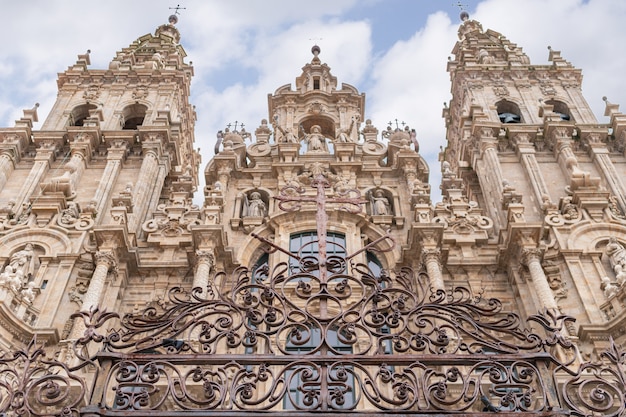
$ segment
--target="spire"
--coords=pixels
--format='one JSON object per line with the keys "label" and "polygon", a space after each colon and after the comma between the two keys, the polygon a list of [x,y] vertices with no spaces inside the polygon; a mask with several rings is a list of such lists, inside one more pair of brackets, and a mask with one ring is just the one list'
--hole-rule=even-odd
{"label": "spire", "polygon": [[181,8],[177,5],[176,13],[169,16],[168,23],[158,26],[154,35],[148,34],[140,37],[127,48],[123,48],[110,63],[109,68],[117,70],[144,69],[162,70],[165,69],[180,69],[187,65],[182,61],[186,57],[186,53],[180,44],[181,35],[175,25],[178,21],[177,10]]}

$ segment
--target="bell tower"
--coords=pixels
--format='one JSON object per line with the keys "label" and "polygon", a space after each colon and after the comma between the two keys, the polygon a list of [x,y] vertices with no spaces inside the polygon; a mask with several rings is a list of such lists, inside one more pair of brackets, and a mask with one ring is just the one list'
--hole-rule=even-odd
{"label": "bell tower", "polygon": [[[49,344],[80,335],[83,329],[73,326],[72,314],[106,304],[108,309],[119,309],[122,295],[135,279],[145,280],[147,263],[152,272],[155,262],[174,267],[187,264],[188,247],[192,239],[185,227],[200,211],[192,208],[191,201],[198,182],[199,154],[193,148],[195,113],[189,99],[193,67],[185,62],[186,54],[181,45],[176,16],[171,16],[168,23],[158,27],[154,34],[146,34],[115,54],[107,69],[90,69],[90,51],[79,55],[77,61],[58,76],[58,97],[40,130],[33,130],[33,121],[37,121],[36,109],[28,110],[13,128],[0,129],[2,156],[0,160],[0,275],[0,308],[5,330],[0,337],[0,348],[31,340],[34,333]],[[135,294],[149,294],[150,298],[167,283],[154,277]],[[154,273],[162,278],[181,279],[188,270],[181,269],[178,276],[171,278],[169,273]],[[147,240],[156,248],[152,254],[141,248]]]}
{"label": "bell tower", "polygon": [[569,336],[597,351],[610,333],[615,339],[619,337],[613,330],[625,323],[626,311],[615,303],[624,291],[626,258],[622,257],[626,240],[625,218],[626,200],[623,115],[616,105],[606,100],[606,116],[612,117],[609,124],[599,124],[582,93],[582,72],[562,57],[560,52],[548,46],[548,65],[533,65],[521,48],[493,30],[485,30],[464,12],[448,67],[451,80],[452,100],[443,112],[447,127],[447,146],[442,155],[444,195],[448,194],[452,178],[458,181],[454,188],[464,190],[471,205],[481,207],[493,222],[495,233],[491,242],[499,248],[497,263],[511,285],[510,294],[522,310],[532,306],[574,316],[578,323],[567,326]]}
{"label": "bell tower", "polygon": [[[472,19],[464,11],[458,33],[459,40],[452,51],[454,58],[449,60],[448,67],[452,83],[451,90],[453,97],[448,108],[443,109],[446,121],[448,146],[444,157],[466,180],[470,195],[482,205],[494,220],[497,231],[505,227],[507,199],[520,200],[528,210],[524,213],[528,219],[540,220],[541,206],[549,200],[558,202],[558,191],[549,187],[532,162],[535,152],[552,151],[559,160],[565,185],[570,185],[581,168],[570,153],[556,143],[565,143],[558,138],[566,137],[575,147],[583,133],[577,126],[591,126],[598,123],[582,93],[582,72],[560,56],[560,52],[548,47],[550,65],[533,65],[520,47],[493,30],[484,31],[480,23]],[[593,168],[589,174],[589,181],[596,176]],[[516,152],[519,158],[504,158]]]}

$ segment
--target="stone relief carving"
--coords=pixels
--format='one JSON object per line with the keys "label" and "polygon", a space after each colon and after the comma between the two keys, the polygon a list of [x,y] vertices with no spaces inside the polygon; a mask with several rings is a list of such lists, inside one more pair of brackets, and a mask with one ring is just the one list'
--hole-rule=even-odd
{"label": "stone relief carving", "polygon": [[626,218],[620,209],[617,202],[617,198],[615,196],[611,195],[609,198],[609,206],[608,204],[609,211],[612,217],[618,220],[625,221],[626,219]]}
{"label": "stone relief carving", "polygon": [[616,278],[619,285],[622,285],[626,280],[626,250],[622,244],[614,237],[610,237],[607,245],[605,249],[605,252],[609,259],[610,265],[614,272]]}
{"label": "stone relief carving", "polygon": [[17,303],[21,297],[21,302],[28,304],[32,304],[38,293],[35,282],[33,280],[39,265],[39,257],[32,244],[28,243],[24,248],[14,253],[10,258],[8,263],[0,274],[0,286],[8,289],[18,295]]}
{"label": "stone relief carving", "polygon": [[94,219],[96,214],[95,208],[88,204],[85,210],[81,210],[79,204],[75,202],[68,202],[67,208],[63,209],[57,218],[57,223],[58,225],[67,229],[86,230],[90,229],[95,223]]}
{"label": "stone relief carving", "polygon": [[605,276],[601,278],[601,283],[600,287],[603,291],[604,294],[606,298],[610,298],[615,295],[618,291],[620,286],[613,284],[608,276]]}
{"label": "stone relief carving", "polygon": [[153,218],[143,223],[142,230],[149,234],[148,240],[153,242],[166,243],[169,238],[191,239],[190,227],[197,224],[201,224],[199,208],[186,198],[186,192],[172,192],[168,202],[158,206]]}

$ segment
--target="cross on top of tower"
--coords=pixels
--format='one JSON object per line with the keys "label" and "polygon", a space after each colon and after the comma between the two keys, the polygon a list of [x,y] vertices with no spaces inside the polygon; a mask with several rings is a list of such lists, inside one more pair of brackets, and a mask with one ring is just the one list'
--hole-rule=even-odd
{"label": "cross on top of tower", "polygon": [[182,8],[179,4],[175,7],[171,7],[168,9],[173,10],[174,10],[174,14],[176,15],[180,15],[179,10],[184,10],[187,8],[183,7]]}
{"label": "cross on top of tower", "polygon": [[469,19],[469,13],[464,9],[469,5],[461,3],[461,1],[459,0],[456,4],[454,3],[451,5],[459,7],[460,11],[460,17],[463,22]]}
{"label": "cross on top of tower", "polygon": [[183,9],[187,9],[184,7],[180,7],[182,6],[178,5],[175,7],[171,7],[168,9],[173,10],[174,10],[174,14],[170,15],[168,20],[171,25],[175,25],[178,21],[178,19],[177,15],[180,15],[179,10]]}
{"label": "cross on top of tower", "polygon": [[467,4],[462,4],[460,0],[455,4],[454,3],[451,5],[459,7],[460,11],[465,11],[465,7],[469,7],[468,6]]}

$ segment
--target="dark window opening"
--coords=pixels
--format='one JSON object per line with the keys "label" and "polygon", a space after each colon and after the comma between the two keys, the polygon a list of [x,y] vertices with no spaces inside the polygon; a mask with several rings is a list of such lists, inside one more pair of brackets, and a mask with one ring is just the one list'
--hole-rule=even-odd
{"label": "dark window opening", "polygon": [[564,121],[568,121],[571,120],[570,112],[568,106],[564,103],[560,101],[553,100],[549,100],[545,103],[553,106],[553,112],[559,115],[560,119]]}
{"label": "dark window opening", "polygon": [[135,117],[125,121],[125,123],[123,127],[124,130],[133,130],[137,129],[137,127],[142,125],[143,123],[144,117]]}
{"label": "dark window opening", "polygon": [[77,107],[73,109],[71,113],[70,124],[72,126],[80,126],[78,127],[84,126],[84,122],[90,115],[90,110],[95,110],[98,106],[91,104],[84,104]]}
{"label": "dark window opening", "polygon": [[122,129],[125,130],[135,130],[139,126],[143,125],[147,110],[147,106],[140,104],[136,104],[125,107],[123,111],[122,115],[124,123]]}
{"label": "dark window opening", "polygon": [[319,90],[320,88],[320,79],[317,77],[315,77],[313,81],[313,89],[315,90]]}
{"label": "dark window opening", "polygon": [[500,122],[504,124],[515,123],[521,123],[522,119],[520,115],[521,113],[518,106],[514,103],[509,101],[504,100],[499,102],[496,106],[498,115]]}

